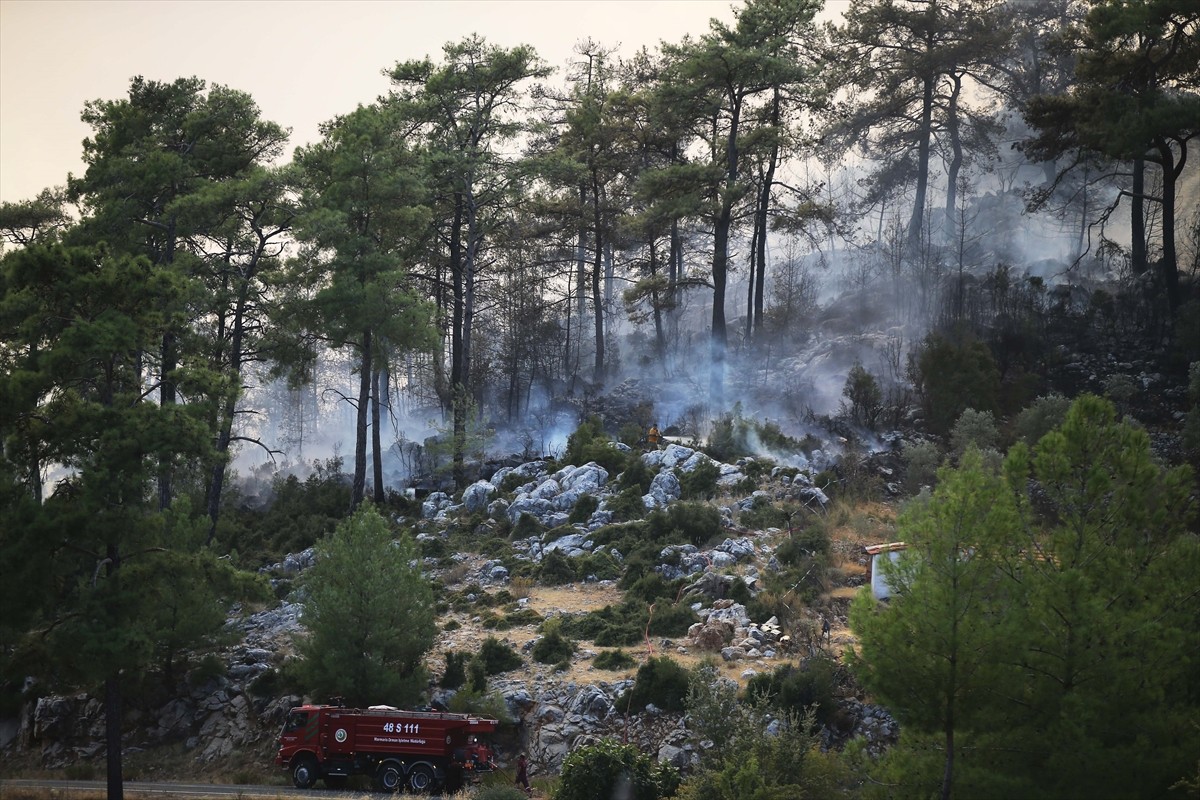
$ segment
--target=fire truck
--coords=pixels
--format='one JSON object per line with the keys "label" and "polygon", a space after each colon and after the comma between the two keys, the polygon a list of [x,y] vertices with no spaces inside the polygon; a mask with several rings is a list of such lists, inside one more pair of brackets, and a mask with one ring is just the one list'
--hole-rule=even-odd
{"label": "fire truck", "polygon": [[309,789],[321,778],[329,788],[342,788],[351,775],[370,774],[377,790],[392,793],[407,788],[415,792],[454,791],[477,774],[495,769],[494,753],[477,737],[495,731],[498,720],[465,714],[401,710],[389,707],[358,709],[324,705],[305,705],[291,709],[284,723],[275,763],[289,772],[296,788]]}

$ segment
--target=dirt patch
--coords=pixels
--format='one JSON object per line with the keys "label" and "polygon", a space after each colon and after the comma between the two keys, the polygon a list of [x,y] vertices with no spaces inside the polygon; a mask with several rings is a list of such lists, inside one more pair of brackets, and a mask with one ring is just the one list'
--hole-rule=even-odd
{"label": "dirt patch", "polygon": [[550,616],[557,613],[584,613],[601,609],[606,606],[620,604],[623,593],[611,582],[574,584],[555,587],[533,587],[530,591],[528,606],[543,616]]}

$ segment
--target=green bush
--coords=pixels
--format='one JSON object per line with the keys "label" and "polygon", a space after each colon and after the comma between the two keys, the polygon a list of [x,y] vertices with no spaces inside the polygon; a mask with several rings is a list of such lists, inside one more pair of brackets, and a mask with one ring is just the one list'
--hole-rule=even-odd
{"label": "green bush", "polygon": [[622,744],[613,739],[603,739],[597,743],[579,748],[568,754],[563,762],[559,784],[553,794],[553,800],[609,800],[619,797],[635,800],[655,800],[672,796],[679,786],[678,772],[670,765],[656,762],[655,758],[632,744]]}
{"label": "green bush", "polygon": [[915,444],[904,444],[902,451],[902,459],[906,466],[904,485],[907,490],[914,494],[923,486],[932,486],[936,484],[937,471],[943,462],[943,456],[937,445],[930,441],[922,441]]}
{"label": "green bush", "polygon": [[1037,398],[1026,408],[1019,413],[1014,424],[1014,433],[1016,440],[1024,442],[1033,447],[1044,435],[1062,424],[1070,406],[1070,400],[1060,395],[1050,395]]}
{"label": "green bush", "polygon": [[861,363],[856,362],[849,371],[842,393],[849,402],[849,406],[843,405],[843,409],[853,421],[873,431],[883,410],[883,393],[876,378],[863,367]]}
{"label": "green bush", "polygon": [[937,333],[931,333],[924,340],[914,359],[911,375],[923,402],[927,428],[940,435],[947,435],[955,422],[966,408],[993,412],[997,411],[1000,388],[1000,375],[993,356],[985,344],[976,340],[952,341]]}
{"label": "green bush", "polygon": [[602,651],[593,659],[593,665],[598,669],[614,671],[623,670],[633,666],[636,662],[634,658],[623,650],[619,648],[615,649]]}
{"label": "green bush", "polygon": [[539,580],[545,585],[561,585],[575,581],[577,576],[571,560],[559,549],[555,549],[543,555],[539,573]]}
{"label": "green bush", "polygon": [[623,568],[609,552],[593,552],[576,560],[576,574],[582,578],[594,577],[598,580],[613,580],[621,577]]}
{"label": "green bush", "polygon": [[248,504],[227,503],[228,510],[218,528],[219,552],[237,549],[245,562],[259,564],[277,559],[279,554],[304,550],[331,532],[348,514],[351,487],[342,472],[343,461],[339,458],[332,458],[323,462],[315,462],[313,472],[303,482],[294,475],[285,476],[276,475],[272,482],[273,501],[264,509],[251,508]]}
{"label": "green bush", "polygon": [[481,693],[485,692],[487,688],[488,668],[486,663],[477,655],[471,658],[467,665],[467,675],[468,679],[467,690],[474,693]]}
{"label": "green bush", "polygon": [[650,704],[667,711],[684,711],[689,685],[689,674],[686,669],[668,657],[661,656],[648,659],[637,671],[634,686],[619,699],[618,706],[621,710],[640,711]]}
{"label": "green bush", "polygon": [[591,639],[597,646],[606,647],[629,646],[639,643],[647,633],[653,636],[682,636],[698,619],[689,606],[683,603],[674,604],[661,600],[655,603],[652,616],[649,608],[650,604],[628,598],[619,605],[609,606],[585,614],[564,619],[564,633],[576,639]]}
{"label": "green bush", "polygon": [[789,664],[781,664],[769,673],[760,673],[750,679],[746,687],[746,696],[754,702],[764,703],[781,711],[791,712],[799,717],[810,710],[818,722],[824,723],[832,720],[837,710],[835,692],[837,686],[836,665],[831,657],[819,655],[805,660],[800,667]]}
{"label": "green bush", "polygon": [[539,613],[530,608],[522,608],[522,609],[506,614],[498,619],[493,627],[497,630],[508,630],[512,628],[526,625],[541,624],[543,617]]}
{"label": "green bush", "polygon": [[608,498],[605,506],[606,510],[612,513],[615,521],[624,522],[641,519],[646,514],[646,508],[642,498],[645,493],[636,485],[631,485],[621,490],[615,495]]}
{"label": "green bush", "polygon": [[484,665],[486,675],[496,675],[519,667],[523,662],[519,654],[510,646],[489,635],[483,643],[473,660],[477,660]]}
{"label": "green bush", "polygon": [[451,689],[457,689],[463,685],[467,679],[466,671],[467,655],[461,652],[448,651],[444,651],[445,668],[439,684],[442,688]]}
{"label": "green bush", "polygon": [[513,527],[509,537],[513,540],[526,539],[535,536],[540,536],[545,530],[544,526],[532,514],[526,513],[522,513],[517,522]]}
{"label": "green bush", "polygon": [[650,534],[654,541],[676,543],[682,540],[700,547],[723,531],[720,512],[714,507],[698,503],[681,502],[670,505],[666,510],[656,509],[645,518]]}
{"label": "green bush", "polygon": [[688,500],[707,500],[715,496],[717,488],[717,481],[720,476],[720,469],[717,463],[705,460],[700,460],[691,472],[676,471],[681,487],[681,499]]}
{"label": "green bush", "polygon": [[468,714],[496,719],[503,724],[511,724],[516,722],[509,710],[503,696],[498,692],[487,693],[484,689],[476,689],[472,687],[460,690],[450,699],[448,705],[451,712]]}
{"label": "green bush", "polygon": [[594,495],[586,494],[579,497],[571,511],[568,518],[568,524],[582,523],[586,523],[593,513],[597,510],[599,503],[599,498]]}
{"label": "green bush", "polygon": [[539,663],[548,664],[569,660],[575,650],[575,645],[563,635],[561,620],[552,618],[543,623],[543,635],[535,644],[532,650],[532,658]]}
{"label": "green bush", "polygon": [[612,475],[622,472],[630,461],[629,455],[613,446],[610,437],[604,432],[602,424],[598,418],[592,417],[583,423],[569,436],[566,449],[561,460],[564,463],[579,466],[593,461],[604,468]]}
{"label": "green bush", "polygon": [[666,598],[673,601],[679,592],[680,582],[668,582],[659,572],[648,572],[625,589],[625,600],[638,600],[644,603],[651,603],[661,598]]}
{"label": "green bush", "polygon": [[212,652],[204,655],[188,675],[188,681],[193,686],[202,686],[214,678],[224,677],[227,671],[225,661]]}
{"label": "green bush", "polygon": [[623,489],[633,487],[637,488],[639,497],[648,493],[652,482],[655,476],[656,472],[640,458],[634,458],[621,474],[617,484]]}
{"label": "green bush", "polygon": [[1183,439],[1185,449],[1195,460],[1200,461],[1200,361],[1191,363],[1189,370],[1189,397],[1192,405],[1185,419]]}
{"label": "green bush", "polygon": [[767,498],[760,496],[754,498],[750,508],[740,513],[738,518],[741,525],[750,529],[761,530],[774,527],[786,529],[790,520],[797,512],[799,507],[792,503],[792,509],[786,509],[776,505]]}
{"label": "green bush", "polygon": [[979,450],[994,449],[999,445],[999,432],[993,415],[989,412],[982,412],[969,408],[964,410],[952,429],[950,437],[951,449],[956,458],[960,458],[972,444]]}

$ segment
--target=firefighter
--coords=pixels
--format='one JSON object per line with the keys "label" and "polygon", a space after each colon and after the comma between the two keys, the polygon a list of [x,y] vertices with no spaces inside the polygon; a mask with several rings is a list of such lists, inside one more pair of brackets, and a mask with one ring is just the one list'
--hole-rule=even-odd
{"label": "firefighter", "polygon": [[648,444],[651,448],[657,448],[661,439],[659,430],[657,423],[653,423],[649,428],[646,439]]}
{"label": "firefighter", "polygon": [[527,795],[532,794],[528,777],[526,755],[522,752],[518,758],[516,766],[515,785],[522,787]]}

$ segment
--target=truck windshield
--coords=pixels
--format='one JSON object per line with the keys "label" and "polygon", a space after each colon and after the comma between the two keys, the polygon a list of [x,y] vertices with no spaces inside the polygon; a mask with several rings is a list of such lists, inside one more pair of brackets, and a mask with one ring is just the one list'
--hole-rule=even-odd
{"label": "truck windshield", "polygon": [[287,718],[284,725],[283,732],[285,733],[296,730],[304,726],[308,719],[308,714],[305,712],[292,712]]}

